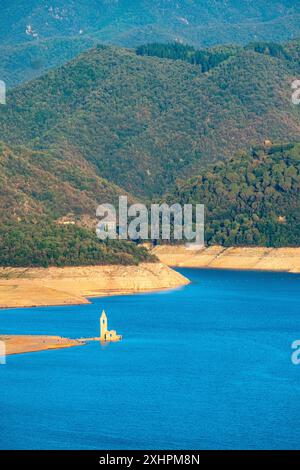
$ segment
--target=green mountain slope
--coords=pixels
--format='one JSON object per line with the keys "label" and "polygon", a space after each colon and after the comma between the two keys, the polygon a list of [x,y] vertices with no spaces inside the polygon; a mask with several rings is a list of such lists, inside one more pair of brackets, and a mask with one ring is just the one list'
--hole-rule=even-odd
{"label": "green mountain slope", "polygon": [[146,251],[132,243],[116,241],[100,242],[96,236],[96,208],[98,204],[108,202],[117,204],[118,196],[124,193],[118,187],[95,175],[92,168],[79,156],[72,155],[72,159],[63,161],[53,152],[34,152],[23,147],[12,149],[1,143],[0,148],[0,266],[65,266],[115,264],[137,264],[143,261],[152,262],[156,259]]}
{"label": "green mountain slope", "polygon": [[[47,217],[53,219],[70,216],[73,221],[95,220],[96,209],[98,204],[109,202],[116,204],[120,195],[125,194],[122,190],[113,184],[95,174],[93,167],[84,160],[80,154],[65,155],[63,162],[59,154],[53,151],[34,151],[21,147],[12,149],[0,142],[0,200],[1,220],[13,220],[38,221],[40,217]],[[129,196],[129,201],[134,199]]]}
{"label": "green mountain slope", "polygon": [[282,246],[300,246],[300,144],[291,145],[254,149],[251,154],[240,154],[224,162],[220,162],[187,181],[182,181],[165,197],[169,203],[176,202],[196,204],[200,203],[205,204],[205,235],[207,244],[221,244],[225,246],[243,245]]}
{"label": "green mountain slope", "polygon": [[296,78],[299,64],[295,58],[299,52],[299,42],[291,48],[291,58],[276,57],[246,49],[241,49],[206,73],[201,72],[199,67],[182,61],[139,56],[131,51],[109,47],[97,47],[64,66],[50,72],[46,75],[9,93],[7,106],[0,108],[0,123],[4,140],[10,143],[26,145],[37,150],[54,151],[62,161],[78,154],[93,167],[98,175],[107,179],[127,191],[136,195],[151,197],[161,194],[180,176],[193,174],[209,161],[229,156],[238,149],[250,148],[266,139],[277,140],[296,140],[300,133],[300,108],[291,104],[291,81]]}

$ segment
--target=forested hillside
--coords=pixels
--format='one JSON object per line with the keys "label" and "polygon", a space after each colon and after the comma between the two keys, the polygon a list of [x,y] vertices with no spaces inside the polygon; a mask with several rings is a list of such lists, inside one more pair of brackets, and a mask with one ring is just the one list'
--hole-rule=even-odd
{"label": "forested hillside", "polygon": [[59,225],[50,219],[41,218],[36,223],[20,221],[0,222],[0,266],[15,267],[26,267],[73,266],[116,264],[133,265],[143,262],[155,262],[156,258],[149,253],[145,248],[139,247],[131,242],[115,240],[110,240],[102,242],[96,238],[95,231],[74,225],[67,226]]}
{"label": "forested hillside", "polygon": [[11,148],[0,142],[0,200],[1,220],[33,220],[37,222],[41,216],[46,216],[56,220],[71,213],[74,221],[81,220],[85,217],[95,219],[95,213],[97,205],[104,202],[117,203],[120,195],[125,194],[122,190],[110,182],[96,175],[92,165],[87,163],[80,154],[66,154],[63,161],[59,153],[52,151],[33,151],[23,147]]}
{"label": "forested hillside", "polygon": [[296,78],[299,70],[299,41],[289,48],[289,57],[272,55],[242,48],[223,60],[204,74],[199,67],[181,60],[171,60],[137,55],[132,51],[110,47],[99,46],[66,65],[8,93],[7,106],[0,108],[0,122],[3,140],[11,144],[21,144],[40,152],[54,152],[62,162],[78,156],[99,176],[107,179],[135,196],[152,197],[163,193],[179,177],[194,174],[210,161],[228,157],[238,149],[249,149],[267,139],[276,141],[297,140],[300,132],[300,107],[291,105],[291,81]]}
{"label": "forested hillside", "polygon": [[117,241],[101,242],[96,238],[96,209],[98,204],[108,202],[117,204],[119,195],[125,193],[111,183],[95,175],[92,168],[78,155],[73,155],[62,162],[59,155],[54,152],[37,152],[21,147],[13,149],[0,142],[0,266],[65,266],[111,264],[137,264],[142,261],[154,261],[155,259],[135,244]]}
{"label": "forested hillside", "polygon": [[185,181],[178,182],[176,188],[165,197],[168,202],[195,203],[205,204],[205,235],[206,241],[209,245],[216,244],[227,246],[245,245],[264,246],[300,246],[300,144],[291,144],[283,146],[275,146],[268,148],[258,147],[248,154],[243,153],[228,160],[211,166],[197,176]]}
{"label": "forested hillside", "polygon": [[245,46],[233,45],[224,45],[201,49],[196,49],[195,47],[178,43],[149,43],[136,48],[137,55],[157,57],[165,59],[182,60],[194,65],[199,66],[200,71],[204,73],[216,67],[221,63],[243,51],[250,51],[262,54],[285,61],[286,65],[299,71],[299,49],[300,39],[283,44],[272,42],[254,42],[250,43]]}
{"label": "forested hillside", "polygon": [[[127,193],[130,200],[155,200],[176,187],[168,196],[168,201],[205,202],[207,209],[206,237],[209,244],[241,245],[245,244],[275,246],[300,244],[299,224],[299,145],[292,145],[300,137],[300,107],[291,104],[291,83],[300,73],[300,41],[285,44],[254,42],[246,46],[222,46],[198,50],[194,47],[175,44],[149,44],[134,50],[99,45],[75,59],[37,79],[9,91],[6,106],[0,106],[1,139],[6,143],[0,143],[0,207],[1,211],[0,238],[1,264],[19,266],[100,264],[117,262],[130,264],[153,259],[144,251],[132,244],[116,242],[103,243],[95,238],[95,210],[98,204],[106,202],[116,203],[119,195]],[[60,43],[67,59],[70,50],[67,40]],[[260,146],[267,140],[279,142],[277,147]],[[292,143],[286,147],[279,145],[288,141]]]}
{"label": "forested hillside", "polygon": [[182,60],[194,65],[199,66],[200,71],[204,73],[207,72],[217,66],[222,62],[240,52],[243,50],[243,46],[220,46],[200,50],[188,45],[181,44],[176,42],[167,44],[161,43],[151,43],[139,46],[136,50],[137,55],[146,56],[158,57],[163,59]]}

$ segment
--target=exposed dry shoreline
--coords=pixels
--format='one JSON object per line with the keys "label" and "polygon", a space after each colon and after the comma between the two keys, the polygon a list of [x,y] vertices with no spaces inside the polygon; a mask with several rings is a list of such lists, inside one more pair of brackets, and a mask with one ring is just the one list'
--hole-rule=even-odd
{"label": "exposed dry shoreline", "polygon": [[47,350],[66,348],[83,345],[85,341],[72,339],[55,336],[31,335],[0,335],[0,341],[4,341],[6,348],[6,356],[17,354]]}
{"label": "exposed dry shoreline", "polygon": [[54,268],[0,268],[0,308],[66,305],[84,304],[88,303],[87,297],[115,295],[174,288],[190,283],[185,277],[161,263],[143,263],[138,266],[97,266]]}
{"label": "exposed dry shoreline", "polygon": [[221,246],[214,246],[198,250],[192,250],[188,249],[184,246],[166,246],[156,247],[153,251],[160,261],[168,266],[177,267],[211,268],[226,269],[249,270],[280,271],[296,273],[300,273],[300,247],[292,248],[275,248],[253,247],[235,247],[225,248]]}
{"label": "exposed dry shoreline", "polygon": [[[116,295],[174,288],[190,283],[185,277],[161,263],[144,263],[138,266],[98,266],[55,268],[0,268],[0,308],[85,304],[89,302],[86,297]],[[79,346],[98,338],[78,339],[71,339],[54,336],[24,335],[0,335],[0,341],[4,341],[6,346],[6,354],[8,355]]]}

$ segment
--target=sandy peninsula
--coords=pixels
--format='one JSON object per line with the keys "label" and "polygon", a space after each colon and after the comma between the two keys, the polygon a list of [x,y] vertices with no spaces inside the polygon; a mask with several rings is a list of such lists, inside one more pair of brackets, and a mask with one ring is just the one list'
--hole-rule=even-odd
{"label": "sandy peninsula", "polygon": [[247,270],[278,271],[300,273],[300,247],[292,248],[275,248],[253,247],[235,247],[225,248],[221,246],[213,246],[194,251],[183,246],[165,246],[156,247],[153,252],[159,259],[163,263],[169,266],[177,267],[209,268]]}
{"label": "sandy peninsula", "polygon": [[66,305],[84,304],[89,303],[88,297],[128,294],[133,293],[174,288],[188,284],[189,280],[169,267],[161,263],[143,263],[137,266],[122,266],[118,265],[56,268],[0,268],[0,308]]}
{"label": "sandy peninsula", "polygon": [[83,345],[85,342],[81,340],[69,339],[56,336],[25,335],[0,335],[0,341],[3,341],[5,343],[6,351],[6,355],[11,355],[32,352],[57,349],[66,348]]}

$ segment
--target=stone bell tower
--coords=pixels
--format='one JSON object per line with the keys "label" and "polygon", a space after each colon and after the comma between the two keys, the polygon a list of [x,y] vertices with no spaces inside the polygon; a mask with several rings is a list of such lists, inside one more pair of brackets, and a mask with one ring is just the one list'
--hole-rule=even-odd
{"label": "stone bell tower", "polygon": [[122,340],[122,336],[117,334],[118,333],[114,330],[108,330],[108,320],[105,311],[102,311],[102,314],[100,318],[100,341],[103,342],[114,342]]}
{"label": "stone bell tower", "polygon": [[103,309],[100,319],[100,339],[104,341],[106,340],[106,335],[108,331],[108,323],[106,314],[104,310]]}

